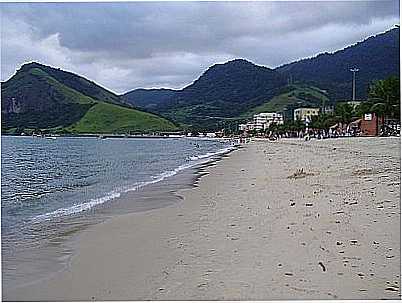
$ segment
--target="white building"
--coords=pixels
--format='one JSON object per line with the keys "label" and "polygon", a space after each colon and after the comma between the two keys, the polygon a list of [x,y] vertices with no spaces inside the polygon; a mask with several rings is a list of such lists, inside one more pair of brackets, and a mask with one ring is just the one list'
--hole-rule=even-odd
{"label": "white building", "polygon": [[255,129],[260,130],[264,130],[268,128],[272,123],[279,124],[283,124],[284,122],[283,115],[280,113],[276,113],[272,112],[270,113],[263,113],[255,114],[253,118],[254,126],[255,124]]}
{"label": "white building", "polygon": [[255,124],[253,122],[249,122],[245,124],[239,124],[239,130],[242,131],[250,131],[255,129]]}
{"label": "white building", "polygon": [[294,120],[300,120],[304,122],[311,122],[312,117],[314,116],[318,116],[320,112],[320,109],[318,108],[299,108],[294,110]]}
{"label": "white building", "polygon": [[239,130],[242,131],[248,131],[255,130],[259,131],[263,130],[268,129],[271,124],[274,123],[279,124],[283,124],[284,122],[283,115],[279,113],[260,113],[254,115],[253,118],[252,122],[248,122],[247,124],[240,124],[239,126]]}

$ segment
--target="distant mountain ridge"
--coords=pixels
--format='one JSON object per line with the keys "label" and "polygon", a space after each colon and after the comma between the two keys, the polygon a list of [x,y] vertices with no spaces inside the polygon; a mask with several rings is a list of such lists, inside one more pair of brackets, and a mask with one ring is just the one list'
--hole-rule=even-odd
{"label": "distant mountain ridge", "polygon": [[177,90],[167,89],[162,88],[160,89],[136,89],[128,92],[120,96],[125,102],[147,110],[155,110],[160,104],[164,103],[171,98],[177,93]]}
{"label": "distant mountain ridge", "polygon": [[[243,112],[243,108],[248,106],[244,104],[244,100],[250,100],[250,103],[258,104],[260,102],[254,99],[260,99],[272,95],[272,91],[286,84],[286,78],[269,68],[256,65],[244,59],[236,59],[222,64],[216,64],[207,69],[201,76],[190,85],[179,91],[171,101],[170,107],[176,107],[192,105],[209,105],[214,108],[213,114],[229,117],[237,114]],[[220,108],[216,106],[215,101],[223,105],[232,105],[236,104],[236,107],[229,108],[225,111],[220,111]]]}
{"label": "distant mountain ridge", "polygon": [[[19,69],[13,77],[1,84],[2,100],[2,129],[19,128],[62,128],[74,131],[133,131],[156,130],[159,123],[148,123],[149,119],[162,119],[151,113],[162,116],[186,128],[201,130],[214,130],[223,128],[228,123],[236,124],[240,119],[244,119],[257,112],[264,110],[280,111],[284,108],[299,105],[318,106],[351,99],[352,91],[352,75],[350,68],[359,67],[356,82],[357,99],[365,100],[370,83],[394,75],[399,76],[399,26],[333,53],[324,53],[311,58],[304,59],[272,69],[254,64],[244,59],[237,59],[211,66],[194,82],[181,90],[161,89],[136,89],[119,96],[89,80],[75,74],[34,62],[25,64]],[[170,122],[163,119],[158,121],[164,130],[178,128]],[[133,107],[149,112],[147,113],[134,111]],[[135,124],[131,119],[143,121]],[[141,115],[142,119],[136,119],[137,115]],[[113,118],[108,117],[108,110]],[[114,129],[108,129],[109,124]],[[143,128],[140,123],[145,123]]]}
{"label": "distant mountain ridge", "polygon": [[52,128],[57,131],[88,132],[92,131],[109,133],[114,132],[173,130],[177,128],[174,124],[160,117],[136,110],[130,105],[123,103],[117,95],[103,88],[95,83],[75,74],[37,63],[29,63],[23,65],[12,77],[1,85],[2,113],[2,131],[8,131],[14,128],[16,132],[20,129],[47,129]]}
{"label": "distant mountain ridge", "polygon": [[292,79],[292,84],[314,87],[325,91],[325,95],[320,95],[321,100],[332,103],[338,101],[350,100],[352,96],[352,74],[349,69],[356,67],[360,69],[357,75],[356,85],[357,99],[364,100],[367,96],[367,92],[371,82],[394,75],[399,76],[399,28],[394,28],[333,53],[324,53],[311,58],[304,59],[272,69],[262,66],[258,66],[244,59],[237,59],[221,64],[217,64],[209,68],[196,80],[182,90],[174,91],[166,89],[154,90],[137,90],[125,94],[121,97],[126,102],[169,118],[177,122],[200,127],[216,128],[221,125],[221,121],[242,116],[246,113],[255,112],[254,108],[274,108],[281,110],[277,105],[273,106],[266,105],[276,96],[282,95],[281,104],[291,105],[292,100],[296,101],[297,97],[283,100],[289,89],[287,80]]}
{"label": "distant mountain ridge", "polygon": [[[195,125],[199,128],[214,128],[219,121],[225,118],[233,117],[239,115],[251,107],[256,106],[276,95],[282,87],[286,85],[286,78],[282,75],[266,67],[256,65],[244,59],[236,59],[222,64],[216,64],[207,69],[200,77],[191,84],[183,89],[178,91],[170,91],[166,99],[158,99],[158,105],[152,108],[143,106],[145,99],[136,102],[134,98],[127,98],[131,95],[129,93],[122,97],[126,102],[131,102],[136,107],[149,109],[156,113],[183,124],[188,125]],[[149,96],[145,96],[149,100],[151,100],[156,91],[149,91]],[[161,97],[160,92],[158,92],[156,97]]]}
{"label": "distant mountain ridge", "polygon": [[400,51],[399,47],[400,33],[399,26],[385,32],[368,38],[345,48],[332,53],[323,53],[311,58],[304,59],[278,67],[275,70],[282,73],[296,81],[312,84],[328,91],[329,95],[332,100],[347,100],[351,99],[352,91],[352,77],[351,68],[360,68],[356,75],[356,99],[363,100],[367,98],[367,93],[370,83],[376,80],[384,79],[392,75],[399,76],[400,72]]}

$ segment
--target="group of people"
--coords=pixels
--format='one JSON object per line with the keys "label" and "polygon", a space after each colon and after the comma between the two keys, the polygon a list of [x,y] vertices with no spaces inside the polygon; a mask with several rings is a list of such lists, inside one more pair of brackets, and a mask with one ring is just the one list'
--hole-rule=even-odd
{"label": "group of people", "polygon": [[276,132],[270,132],[267,136],[271,141],[278,140],[281,138],[298,138],[303,139],[307,141],[311,139],[311,138],[320,139],[332,138],[343,137],[358,136],[359,132],[353,129],[353,130],[347,132],[338,130],[329,130],[308,129],[310,130],[297,131],[280,133]]}

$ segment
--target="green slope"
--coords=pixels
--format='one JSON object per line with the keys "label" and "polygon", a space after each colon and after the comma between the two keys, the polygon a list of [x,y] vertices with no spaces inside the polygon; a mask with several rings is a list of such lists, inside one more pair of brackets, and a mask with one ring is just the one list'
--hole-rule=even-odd
{"label": "green slope", "polygon": [[253,108],[240,116],[240,117],[245,118],[252,116],[254,114],[264,112],[277,112],[282,111],[285,107],[295,105],[297,104],[303,106],[321,106],[328,103],[329,99],[326,92],[315,87],[299,84],[291,85],[286,88],[285,91],[257,107]]}
{"label": "green slope", "polygon": [[48,82],[48,83],[52,88],[52,90],[57,90],[61,97],[59,101],[62,103],[67,103],[90,104],[94,104],[96,100],[83,94],[61,83],[42,70],[38,68],[33,68],[29,70],[29,74],[39,77],[41,77]]}
{"label": "green slope", "polygon": [[[2,127],[3,131],[14,128],[28,128],[33,129],[37,128],[44,129],[42,128],[64,127],[70,125],[83,117],[90,107],[97,103],[96,101],[64,85],[56,80],[40,69],[33,68],[26,71],[17,73],[14,77],[2,84],[1,93],[2,91]],[[13,99],[17,101],[20,112],[6,112]]]}
{"label": "green slope", "polygon": [[88,111],[81,120],[69,127],[67,130],[76,133],[115,133],[138,132],[167,131],[172,131],[177,130],[177,127],[172,123],[167,120],[152,114],[146,113],[136,110],[130,109],[112,104],[100,102],[88,110]]}
{"label": "green slope", "polygon": [[[32,65],[22,67],[12,78],[2,84],[1,88],[2,110],[2,132],[7,133],[20,133],[25,130],[43,129],[51,132],[94,133],[116,133],[162,131],[178,130],[176,126],[169,121],[156,115],[136,110],[123,104],[112,104],[110,99],[98,100],[79,91],[57,79],[47,72],[50,68],[44,70],[38,64]],[[83,79],[78,76],[74,79],[74,74],[68,73],[69,83],[76,83]],[[103,92],[95,83],[97,90]],[[61,70],[56,72],[63,73]]]}
{"label": "green slope", "polygon": [[21,68],[21,70],[39,69],[54,79],[66,86],[72,89],[96,100],[117,104],[122,104],[120,97],[113,93],[98,85],[94,82],[87,79],[76,74],[59,69],[44,65],[36,62],[24,64]]}

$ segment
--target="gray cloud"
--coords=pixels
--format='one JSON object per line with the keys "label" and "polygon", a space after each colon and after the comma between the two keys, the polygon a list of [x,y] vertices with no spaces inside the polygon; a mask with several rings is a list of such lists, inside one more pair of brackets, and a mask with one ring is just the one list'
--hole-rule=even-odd
{"label": "gray cloud", "polygon": [[180,88],[190,83],[212,64],[235,58],[246,58],[258,64],[274,67],[290,61],[325,51],[333,51],[363,39],[368,36],[388,29],[399,22],[399,1],[390,1],[318,2],[197,2],[65,3],[4,3],[0,5],[2,15],[1,38],[2,61],[1,68],[1,80],[8,79],[23,62],[35,60],[47,64],[63,68],[83,75],[118,93],[139,87],[165,87]]}

